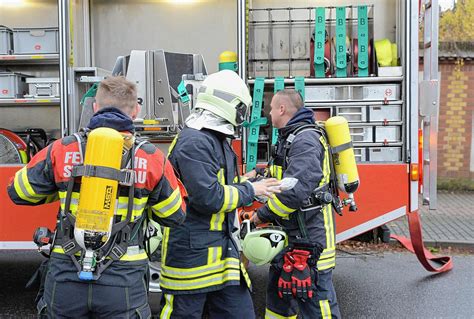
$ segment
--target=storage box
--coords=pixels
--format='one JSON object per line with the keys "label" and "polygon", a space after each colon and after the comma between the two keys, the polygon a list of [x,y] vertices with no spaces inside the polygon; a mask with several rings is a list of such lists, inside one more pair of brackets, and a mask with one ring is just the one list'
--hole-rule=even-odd
{"label": "storage box", "polygon": [[28,87],[26,83],[26,79],[28,76],[23,74],[15,73],[0,73],[0,98],[16,98],[23,97],[27,92]]}
{"label": "storage box", "polygon": [[369,148],[369,160],[372,162],[398,162],[402,161],[402,152],[401,147],[383,147],[379,148]]}
{"label": "storage box", "polygon": [[354,154],[356,162],[363,162],[367,161],[367,157],[366,148],[354,148]]}
{"label": "storage box", "polygon": [[60,95],[59,90],[60,92],[59,83],[59,78],[26,78],[26,82],[28,85],[28,93],[27,97],[59,97]]}
{"label": "storage box", "polygon": [[398,84],[378,84],[356,85],[351,85],[339,84],[341,85],[329,86],[309,86],[305,88],[305,102],[317,102],[348,101],[396,101],[401,99],[401,86]]}
{"label": "storage box", "polygon": [[58,39],[59,29],[54,27],[48,28],[17,28],[13,29],[13,40],[14,54],[38,54],[59,53],[59,44]]}
{"label": "storage box", "polygon": [[394,142],[402,142],[402,137],[401,132],[402,134],[401,126],[377,126],[375,129],[375,142],[381,142],[385,143]]}
{"label": "storage box", "polygon": [[353,96],[351,97],[355,100],[376,101],[395,101],[401,99],[401,86],[398,84],[369,84],[371,85],[366,85],[359,87],[355,87]]}
{"label": "storage box", "polygon": [[12,53],[13,38],[13,34],[12,30],[4,26],[0,26],[0,55],[7,55]]}
{"label": "storage box", "polygon": [[366,106],[352,106],[348,105],[346,106],[340,106],[336,107],[336,114],[339,116],[343,116],[349,122],[364,122],[366,121],[367,113],[365,107]]}
{"label": "storage box", "polygon": [[398,77],[403,75],[403,70],[401,66],[385,67],[380,67],[379,65],[378,70],[378,76],[381,77]]}
{"label": "storage box", "polygon": [[373,135],[374,135],[373,131],[373,127],[371,126],[361,127],[355,126],[349,128],[351,137],[353,142],[360,143],[373,143],[374,141]]}
{"label": "storage box", "polygon": [[402,161],[402,148],[400,147],[355,147],[354,152],[356,162],[400,162]]}
{"label": "storage box", "polygon": [[398,121],[402,121],[402,105],[398,104],[392,105],[369,106],[369,122],[383,122],[387,121],[391,122]]}

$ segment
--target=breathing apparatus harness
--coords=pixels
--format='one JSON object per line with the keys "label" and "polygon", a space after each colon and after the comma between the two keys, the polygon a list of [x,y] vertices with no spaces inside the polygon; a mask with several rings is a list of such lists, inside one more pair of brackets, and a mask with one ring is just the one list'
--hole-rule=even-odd
{"label": "breathing apparatus harness", "polygon": [[[131,222],[134,198],[134,160],[136,151],[148,141],[139,141],[135,140],[129,150],[123,154],[121,167],[131,167],[118,170],[108,167],[88,165],[77,165],[73,166],[71,176],[68,182],[64,211],[60,211],[55,240],[63,249],[65,254],[70,256],[78,270],[79,278],[83,280],[97,280],[108,266],[113,262],[118,260],[126,254],[130,243],[138,235],[144,237],[143,232],[139,231],[143,222],[143,213],[133,225]],[[79,246],[74,236],[75,218],[70,211],[72,195],[74,188],[76,178],[81,176],[98,177],[115,180],[119,182],[119,187],[128,187],[128,200],[126,219],[113,223],[109,241],[105,246],[94,251],[94,255],[84,254],[84,249]],[[88,130],[82,130],[78,133],[74,134],[80,146],[81,159],[83,162]],[[83,276],[84,270],[93,276]],[[143,238],[138,238],[139,244],[143,242]],[[78,260],[76,253],[82,251]]]}
{"label": "breathing apparatus harness", "polygon": [[[301,300],[311,299],[314,296],[312,287],[317,283],[317,273],[313,270],[323,250],[322,246],[317,243],[312,243],[309,239],[305,219],[306,212],[313,210],[322,210],[324,206],[331,205],[341,215],[343,204],[342,206],[337,187],[337,183],[332,160],[329,160],[331,169],[329,182],[314,189],[310,196],[306,199],[296,214],[299,229],[301,236],[293,240],[287,248],[283,258],[282,270],[278,282],[278,294],[280,298],[288,301],[293,298],[297,298]],[[282,166],[282,172],[286,170],[288,163],[288,154],[292,144],[296,136],[306,131],[315,131],[327,141],[328,137],[324,129],[316,124],[302,124],[295,129],[283,140],[279,140],[273,151],[274,164]],[[330,159],[332,159],[332,150],[328,143],[327,144]],[[282,151],[278,152],[280,142],[283,142]]]}
{"label": "breathing apparatus harness", "polygon": [[[331,204],[338,214],[342,214],[343,205],[339,197],[339,195],[333,161],[331,160],[333,156],[334,151],[330,146],[328,142],[327,144],[329,154],[330,172],[330,181],[326,184],[320,186],[314,189],[310,196],[304,201],[302,207],[300,207],[300,211],[304,212],[330,204]],[[288,162],[288,155],[291,145],[296,137],[298,135],[306,131],[314,131],[325,139],[326,143],[328,141],[328,137],[324,128],[317,124],[304,124],[299,126],[290,133],[284,142],[282,155],[277,154],[278,145],[275,145],[274,152],[274,156],[276,164],[281,164],[283,172],[287,168]]]}

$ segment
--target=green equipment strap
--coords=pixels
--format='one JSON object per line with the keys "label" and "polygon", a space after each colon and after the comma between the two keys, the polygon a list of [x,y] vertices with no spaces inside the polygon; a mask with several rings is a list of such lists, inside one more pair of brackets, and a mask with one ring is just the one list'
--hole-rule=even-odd
{"label": "green equipment strap", "polygon": [[298,227],[303,238],[304,239],[308,239],[308,231],[306,226],[305,217],[305,212],[303,211],[298,211],[300,212],[296,212],[297,216]]}
{"label": "green equipment strap", "polygon": [[315,77],[320,78],[325,77],[325,65],[324,61],[325,45],[325,26],[326,22],[325,15],[325,7],[319,7],[315,9],[315,31],[314,54],[314,63]]}
{"label": "green equipment strap", "polygon": [[256,167],[257,158],[258,140],[260,125],[256,125],[256,121],[260,119],[261,115],[263,100],[264,86],[264,82],[265,78],[261,77],[255,78],[253,97],[253,103],[250,122],[249,127],[249,132],[247,148],[247,156],[246,171],[248,172],[252,170]]}
{"label": "green equipment strap", "polygon": [[[284,78],[282,77],[276,77],[274,83],[274,93],[275,93],[284,89]],[[272,131],[272,139],[271,144],[274,145],[276,144],[278,137],[278,130],[277,128],[273,128]]]}
{"label": "green equipment strap", "polygon": [[336,77],[347,77],[347,59],[346,55],[347,50],[346,45],[346,7],[342,6],[336,8]]}
{"label": "green equipment strap", "polygon": [[99,83],[94,83],[83,96],[80,102],[81,105],[83,105],[86,98],[89,97],[95,97],[98,87]]}
{"label": "green equipment strap", "polygon": [[219,71],[224,70],[229,70],[237,72],[238,68],[237,62],[222,62],[221,64],[220,62],[218,66],[219,70]]}
{"label": "green equipment strap", "polygon": [[181,100],[184,104],[186,104],[190,101],[187,90],[185,86],[184,81],[181,81],[178,86],[177,88],[179,96]]}
{"label": "green equipment strap", "polygon": [[[241,125],[250,129],[255,128],[258,130],[260,126],[267,124],[267,118],[264,117],[260,118],[259,118],[249,123],[250,122],[245,122]],[[249,134],[248,141],[250,143],[258,143],[258,135],[252,134],[250,136]]]}
{"label": "green equipment strap", "polygon": [[295,90],[299,92],[300,93],[304,103],[305,97],[305,81],[304,77],[300,76],[296,77],[295,78]]}
{"label": "green equipment strap", "polygon": [[358,77],[366,77],[369,75],[368,60],[369,59],[368,52],[368,25],[367,10],[367,6],[358,6]]}
{"label": "green equipment strap", "polygon": [[275,93],[284,89],[284,77],[276,77],[274,83],[274,93]]}

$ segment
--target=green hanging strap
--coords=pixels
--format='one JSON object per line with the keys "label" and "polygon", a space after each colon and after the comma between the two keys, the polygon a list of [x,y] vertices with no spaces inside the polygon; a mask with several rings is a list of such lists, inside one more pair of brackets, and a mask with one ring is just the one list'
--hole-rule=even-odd
{"label": "green hanging strap", "polygon": [[300,76],[296,77],[295,78],[295,90],[299,92],[300,93],[304,103],[305,97],[305,81],[304,77]]}
{"label": "green hanging strap", "polygon": [[369,58],[368,53],[368,25],[367,10],[367,6],[358,6],[358,77],[367,77],[369,74],[368,62]]}
{"label": "green hanging strap", "polygon": [[346,45],[346,7],[337,7],[336,10],[336,77],[347,77],[347,58],[346,54],[347,50]]}
{"label": "green hanging strap", "polygon": [[253,97],[253,103],[250,121],[250,123],[244,126],[249,127],[249,133],[247,147],[247,156],[246,171],[248,172],[255,169],[257,160],[258,139],[259,135],[260,125],[266,124],[266,118],[262,119],[261,115],[263,100],[264,86],[264,82],[265,78],[259,77],[255,79]]}
{"label": "green hanging strap", "polygon": [[81,105],[83,105],[86,98],[91,97],[95,97],[98,87],[99,83],[94,83],[83,96],[80,102]]}
{"label": "green hanging strap", "polygon": [[325,65],[324,61],[325,47],[325,26],[326,22],[325,17],[325,7],[319,7],[315,9],[315,30],[314,53],[314,63],[315,77],[320,78],[325,77]]}
{"label": "green hanging strap", "polygon": [[[282,77],[276,77],[274,83],[274,93],[275,93],[284,89],[284,78]],[[274,145],[276,144],[278,137],[278,130],[277,128],[273,128],[272,131],[272,137],[271,144]]]}

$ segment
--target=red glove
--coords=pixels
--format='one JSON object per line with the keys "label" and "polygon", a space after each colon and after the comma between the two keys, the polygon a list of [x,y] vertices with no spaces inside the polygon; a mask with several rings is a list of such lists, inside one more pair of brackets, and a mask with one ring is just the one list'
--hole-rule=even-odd
{"label": "red glove", "polygon": [[292,255],[291,257],[292,252],[287,252],[284,256],[284,262],[283,266],[278,283],[278,294],[280,298],[288,301],[293,298],[291,284],[292,286],[292,272],[294,268],[293,265],[293,260]]}
{"label": "red glove", "polygon": [[292,276],[292,291],[293,295],[297,298],[304,299],[310,299],[313,297],[312,282],[311,270],[307,263],[307,261],[310,255],[310,251],[300,250],[293,250],[292,255],[294,260]]}

